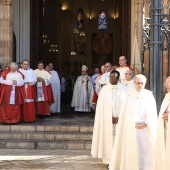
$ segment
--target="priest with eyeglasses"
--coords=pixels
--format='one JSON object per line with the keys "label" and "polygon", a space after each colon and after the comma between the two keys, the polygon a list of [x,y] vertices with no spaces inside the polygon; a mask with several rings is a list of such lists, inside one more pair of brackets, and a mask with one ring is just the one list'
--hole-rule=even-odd
{"label": "priest with eyeglasses", "polygon": [[121,108],[119,117],[119,121],[117,129],[117,134],[115,140],[114,146],[112,152],[111,161],[109,165],[109,170],[154,170],[153,165],[154,167],[154,150],[156,133],[157,119],[157,114],[156,103],[153,95],[151,91],[145,89],[146,79],[145,75],[137,74],[134,79],[134,84],[135,88],[130,91],[126,92]]}

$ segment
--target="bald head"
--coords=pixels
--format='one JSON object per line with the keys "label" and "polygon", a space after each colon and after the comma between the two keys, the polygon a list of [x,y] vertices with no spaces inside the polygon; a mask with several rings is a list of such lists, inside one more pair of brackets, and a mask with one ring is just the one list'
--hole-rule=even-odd
{"label": "bald head", "polygon": [[170,92],[170,75],[166,80],[164,84],[166,89],[169,94]]}
{"label": "bald head", "polygon": [[126,61],[127,63],[126,57],[122,55],[122,56],[119,57],[119,63],[120,67],[122,67],[126,66]]}

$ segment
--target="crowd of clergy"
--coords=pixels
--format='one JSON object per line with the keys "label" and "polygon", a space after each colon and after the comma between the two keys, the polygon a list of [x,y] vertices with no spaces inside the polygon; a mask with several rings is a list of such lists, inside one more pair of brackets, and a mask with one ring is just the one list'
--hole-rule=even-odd
{"label": "crowd of clergy", "polygon": [[55,113],[60,112],[60,93],[61,93],[59,76],[57,72],[53,70],[53,64],[51,63],[48,64],[44,70],[44,63],[40,61],[36,70],[29,68],[29,60],[23,60],[20,67],[16,62],[12,62],[9,67],[7,67],[1,72],[0,81],[0,122],[7,124],[16,124],[20,122],[35,122],[36,118],[43,119],[45,115],[50,115],[50,113]]}
{"label": "crowd of clergy", "polygon": [[[127,60],[125,56],[119,56],[119,66],[112,66],[112,63],[107,62],[99,68],[95,68],[95,74],[90,77],[87,73],[89,68],[83,64],[81,74],[74,83],[71,107],[73,107],[75,112],[83,113],[92,111],[91,109],[95,110],[95,116],[92,141],[91,155],[96,158],[101,158],[108,169],[113,170],[170,170],[170,124],[168,123],[170,107],[170,77],[167,78],[164,84],[167,92],[160,108],[159,117],[157,115],[157,106],[152,91],[145,89],[147,80],[145,76],[141,74],[135,74],[134,69],[127,65]],[[36,113],[41,119],[43,115],[49,115],[52,113],[60,112],[60,81],[57,72],[53,70],[53,64],[49,63],[45,69],[43,62],[39,62],[36,70],[29,69],[29,60],[23,60],[21,69],[16,63],[12,62],[9,68],[5,69],[1,74],[0,81],[0,122],[10,124],[14,124],[21,121],[28,122],[32,122],[36,120]]]}
{"label": "crowd of clergy", "polygon": [[[77,99],[80,101],[78,103],[72,102],[72,106],[74,106],[76,111],[88,110],[92,105],[96,104],[96,108],[92,140],[91,155],[96,158],[101,158],[107,169],[114,170],[170,170],[170,123],[168,123],[170,107],[170,77],[167,78],[164,84],[168,92],[165,96],[162,103],[158,118],[157,107],[152,91],[145,89],[145,87],[147,80],[145,76],[141,74],[135,74],[133,69],[127,65],[125,56],[119,56],[119,67],[113,67],[111,63],[106,63],[101,68],[101,74],[96,73],[90,79],[86,73],[87,69],[86,65],[82,67],[82,77],[78,78],[75,86],[77,93]],[[86,102],[86,108],[81,102],[82,95],[83,88],[85,92],[83,93],[85,102]],[[82,89],[81,86],[84,86]]]}

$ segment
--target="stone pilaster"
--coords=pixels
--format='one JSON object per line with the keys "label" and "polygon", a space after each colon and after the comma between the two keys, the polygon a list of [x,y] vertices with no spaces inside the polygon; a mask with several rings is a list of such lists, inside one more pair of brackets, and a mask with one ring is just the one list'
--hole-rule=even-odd
{"label": "stone pilaster", "polygon": [[0,63],[2,66],[9,65],[9,64],[12,60],[12,37],[13,39],[12,34],[13,36],[12,31],[12,0],[0,0]]}

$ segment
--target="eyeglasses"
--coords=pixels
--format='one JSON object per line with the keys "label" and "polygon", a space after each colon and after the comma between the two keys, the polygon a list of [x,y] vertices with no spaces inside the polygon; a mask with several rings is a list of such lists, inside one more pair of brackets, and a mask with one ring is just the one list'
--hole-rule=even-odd
{"label": "eyeglasses", "polygon": [[164,85],[168,85],[170,83],[168,82],[164,82]]}
{"label": "eyeglasses", "polygon": [[118,77],[110,76],[108,77],[111,79],[117,78]]}
{"label": "eyeglasses", "polygon": [[134,82],[138,85],[141,85],[139,84],[144,85],[144,83],[142,82]]}

